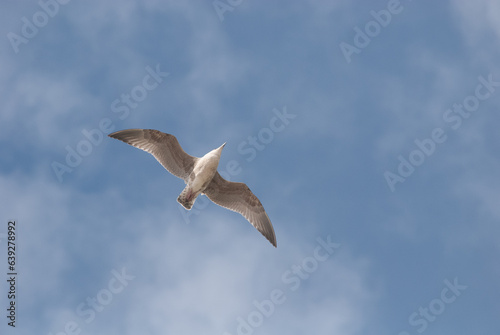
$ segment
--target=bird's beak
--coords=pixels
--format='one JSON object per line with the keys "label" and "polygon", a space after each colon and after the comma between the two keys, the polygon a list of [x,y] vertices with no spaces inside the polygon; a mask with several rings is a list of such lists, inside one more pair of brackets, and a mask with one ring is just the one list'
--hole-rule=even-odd
{"label": "bird's beak", "polygon": [[222,144],[220,148],[222,148],[220,149],[224,148],[224,146],[225,146],[227,142],[223,143],[225,144]]}

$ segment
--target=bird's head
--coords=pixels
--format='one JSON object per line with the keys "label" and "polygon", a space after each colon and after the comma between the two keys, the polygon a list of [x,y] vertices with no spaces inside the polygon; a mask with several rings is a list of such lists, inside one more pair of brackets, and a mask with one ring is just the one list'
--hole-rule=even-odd
{"label": "bird's head", "polygon": [[222,144],[219,148],[215,149],[217,155],[218,154],[220,156],[222,152],[222,150],[226,144],[225,142],[224,144]]}
{"label": "bird's head", "polygon": [[225,142],[224,144],[223,144],[219,147],[215,149],[214,149],[208,154],[216,155],[220,157],[221,155],[222,150],[226,144]]}

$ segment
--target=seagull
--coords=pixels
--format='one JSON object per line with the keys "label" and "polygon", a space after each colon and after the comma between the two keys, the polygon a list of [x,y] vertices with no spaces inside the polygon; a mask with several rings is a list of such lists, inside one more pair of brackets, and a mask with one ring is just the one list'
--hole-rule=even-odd
{"label": "seagull", "polygon": [[239,213],[249,221],[273,246],[277,247],[275,233],[271,222],[259,200],[244,183],[228,181],[221,177],[217,170],[222,150],[226,143],[204,155],[200,158],[189,155],[183,150],[175,136],[152,129],[126,129],[109,134],[108,136],[122,141],[128,144],[152,154],[157,161],[168,171],[175,176],[184,180],[186,186],[180,194],[177,200],[185,209],[190,210],[199,194],[205,194],[211,201],[220,206]]}

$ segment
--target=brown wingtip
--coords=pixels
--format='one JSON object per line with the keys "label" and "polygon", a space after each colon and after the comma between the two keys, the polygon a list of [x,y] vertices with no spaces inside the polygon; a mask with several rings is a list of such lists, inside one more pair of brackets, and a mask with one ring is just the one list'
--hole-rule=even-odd
{"label": "brown wingtip", "polygon": [[274,239],[271,239],[264,235],[272,245],[276,248],[277,248],[277,242],[275,236]]}
{"label": "brown wingtip", "polygon": [[114,132],[107,135],[108,137],[112,138],[116,138],[116,135],[119,131],[115,132]]}

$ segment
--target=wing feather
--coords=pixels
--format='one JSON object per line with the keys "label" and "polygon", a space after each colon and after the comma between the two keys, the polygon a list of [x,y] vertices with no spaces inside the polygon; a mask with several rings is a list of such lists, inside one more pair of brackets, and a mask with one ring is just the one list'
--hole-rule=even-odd
{"label": "wing feather", "polygon": [[272,224],[260,201],[251,191],[246,184],[237,182],[231,182],[223,179],[217,171],[215,175],[207,187],[204,192],[210,200],[219,205],[228,209],[239,213],[243,216],[276,247],[277,245],[275,234]]}
{"label": "wing feather", "polygon": [[190,155],[185,152],[180,145],[175,136],[152,129],[128,129],[115,132],[108,136],[119,140],[152,154],[163,167],[171,173],[187,182],[187,180],[193,169],[194,164],[198,158]]}

